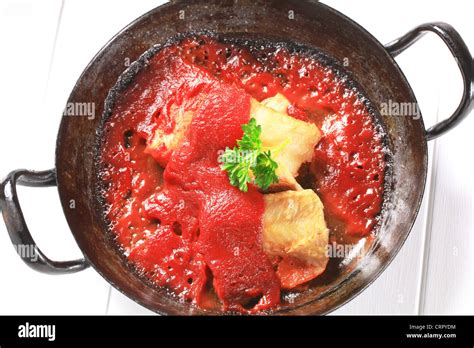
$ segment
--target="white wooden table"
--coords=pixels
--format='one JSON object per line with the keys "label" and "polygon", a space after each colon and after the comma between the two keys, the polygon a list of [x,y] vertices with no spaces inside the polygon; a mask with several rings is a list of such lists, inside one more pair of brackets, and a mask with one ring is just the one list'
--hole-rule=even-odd
{"label": "white wooden table", "polygon": [[[141,14],[164,2],[158,0],[0,0],[0,177],[6,175],[10,170],[25,167],[29,169],[47,169],[54,166],[55,141],[63,107],[75,82],[86,65],[98,50],[119,30]],[[474,314],[474,270],[473,187],[472,183],[474,138],[474,113],[460,127],[429,145],[430,159],[428,181],[424,202],[415,226],[400,253],[384,273],[365,292],[338,310],[334,314]],[[92,268],[74,275],[50,276],[36,273],[27,267],[14,252],[2,221],[0,228],[0,314],[142,314],[151,313],[114,290]],[[474,29],[472,25],[472,4],[469,0],[452,2],[425,0],[388,2],[364,0],[325,0],[328,4],[357,21],[382,42],[387,43],[417,25],[427,21],[442,20],[454,25],[474,53]],[[397,59],[415,91],[427,126],[449,115],[456,106],[461,94],[460,74],[450,54],[438,38],[427,36]],[[38,244],[50,258],[64,260],[82,256],[68,229],[55,188],[35,190],[20,188],[19,192],[27,220]]]}

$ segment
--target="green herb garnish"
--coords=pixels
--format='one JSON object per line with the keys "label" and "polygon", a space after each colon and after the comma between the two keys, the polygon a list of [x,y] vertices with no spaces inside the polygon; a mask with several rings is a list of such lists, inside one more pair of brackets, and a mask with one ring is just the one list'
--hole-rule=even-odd
{"label": "green herb garnish", "polygon": [[278,182],[278,176],[276,175],[277,163],[272,157],[271,150],[264,150],[262,144],[260,137],[262,131],[261,126],[257,124],[255,119],[251,118],[248,124],[241,125],[244,132],[242,139],[237,141],[237,146],[232,149],[227,148],[221,158],[222,162],[221,168],[228,172],[230,184],[247,193],[249,183],[254,183],[265,191],[272,184]]}

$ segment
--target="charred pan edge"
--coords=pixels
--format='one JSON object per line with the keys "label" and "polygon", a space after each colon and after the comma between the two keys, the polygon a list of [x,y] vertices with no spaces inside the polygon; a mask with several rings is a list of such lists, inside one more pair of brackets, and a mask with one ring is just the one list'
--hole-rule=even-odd
{"label": "charred pan edge", "polygon": [[[377,131],[380,136],[385,158],[384,184],[383,201],[381,210],[377,217],[377,223],[371,234],[377,234],[380,229],[383,216],[389,207],[393,182],[393,156],[391,150],[389,137],[381,117],[377,109],[366,95],[365,91],[353,77],[351,73],[345,70],[336,59],[316,48],[297,42],[287,41],[277,37],[267,36],[263,37],[246,34],[219,35],[211,31],[189,31],[170,38],[161,44],[156,44],[146,51],[119,76],[116,83],[110,90],[104,102],[104,111],[101,117],[95,136],[93,159],[96,182],[94,183],[95,201],[95,211],[100,213],[100,219],[108,240],[114,244],[122,259],[135,274],[150,287],[165,293],[173,299],[178,298],[171,290],[159,286],[154,283],[139,270],[124,255],[122,247],[118,244],[115,236],[110,229],[110,223],[105,214],[108,205],[103,195],[105,187],[100,175],[103,169],[103,164],[101,160],[101,151],[105,137],[105,126],[113,112],[115,102],[120,94],[131,84],[142,70],[147,67],[150,59],[163,49],[178,43],[187,38],[198,36],[206,36],[224,43],[233,44],[244,47],[254,52],[261,48],[285,49],[292,54],[298,54],[319,62],[323,65],[329,67],[345,86],[355,93],[359,100],[363,103],[373,120]],[[311,302],[330,294],[343,284],[345,280],[318,294],[316,299],[309,300]],[[372,243],[367,253],[373,253],[377,247],[376,243]],[[270,314],[279,309],[286,310],[280,307],[275,309],[260,312]],[[346,278],[352,277],[359,271],[355,268]],[[307,301],[293,308],[304,306]]]}

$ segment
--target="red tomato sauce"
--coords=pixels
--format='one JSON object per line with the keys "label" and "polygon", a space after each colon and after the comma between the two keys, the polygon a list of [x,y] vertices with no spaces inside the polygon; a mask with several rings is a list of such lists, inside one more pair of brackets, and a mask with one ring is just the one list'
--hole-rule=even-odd
{"label": "red tomato sauce", "polygon": [[[346,81],[326,65],[311,57],[289,52],[286,48],[246,47],[236,44],[220,42],[207,37],[190,37],[159,50],[136,75],[130,85],[116,95],[111,113],[105,123],[100,154],[101,169],[100,178],[104,186],[102,193],[107,207],[106,217],[120,247],[135,267],[157,285],[168,287],[182,299],[204,307],[213,307],[217,299],[222,303],[223,309],[250,313],[273,308],[280,303],[280,282],[275,270],[275,260],[269,260],[261,248],[262,217],[264,211],[263,196],[252,184],[245,194],[229,184],[227,173],[222,171],[218,162],[218,151],[233,146],[242,136],[241,125],[249,121],[250,95],[260,101],[281,92],[292,102],[287,112],[293,117],[316,123],[323,133],[310,166],[312,182],[309,186],[317,191],[324,205],[328,227],[343,226],[343,233],[352,238],[367,236],[374,228],[382,205],[385,164],[382,137],[365,105],[356,90],[348,87]],[[166,133],[173,129],[174,121],[170,114],[170,106],[174,103],[193,111],[193,117],[184,143],[173,152],[148,153],[144,150],[158,128]],[[287,278],[297,269],[293,262],[284,259],[280,270]],[[196,102],[201,95],[211,96],[204,101]]]}

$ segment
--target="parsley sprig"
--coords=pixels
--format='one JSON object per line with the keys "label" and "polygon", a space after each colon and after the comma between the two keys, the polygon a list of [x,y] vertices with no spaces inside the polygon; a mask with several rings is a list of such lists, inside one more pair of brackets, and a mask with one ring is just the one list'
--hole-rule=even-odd
{"label": "parsley sprig", "polygon": [[221,158],[222,162],[221,168],[228,172],[230,184],[245,192],[248,190],[248,184],[252,182],[265,191],[272,184],[278,182],[278,176],[276,175],[277,163],[272,157],[272,152],[263,148],[260,136],[262,131],[261,126],[257,124],[255,119],[251,118],[248,124],[241,125],[244,132],[242,139],[237,141],[237,146],[232,149],[227,148]]}

